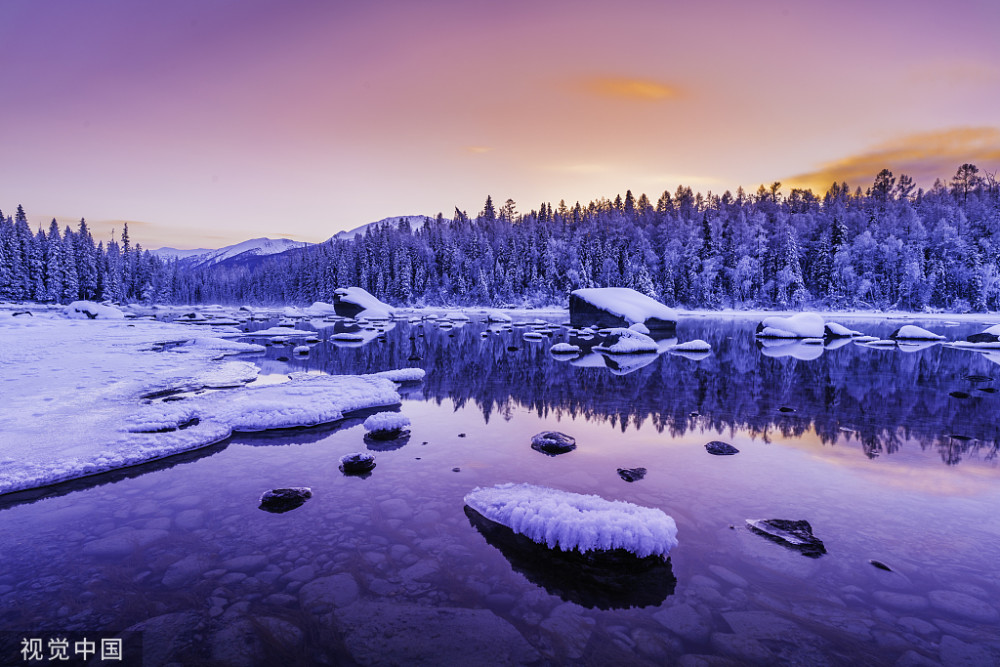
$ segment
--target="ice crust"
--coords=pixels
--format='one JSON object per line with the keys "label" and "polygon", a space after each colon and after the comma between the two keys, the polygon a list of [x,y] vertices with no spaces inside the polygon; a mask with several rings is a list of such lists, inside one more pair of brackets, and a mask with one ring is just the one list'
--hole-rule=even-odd
{"label": "ice crust", "polygon": [[595,495],[584,495],[535,485],[507,483],[488,488],[477,488],[464,497],[465,503],[485,517],[550,548],[582,551],[624,549],[640,557],[656,555],[664,557],[677,545],[677,529],[673,518],[658,509],[643,507],[622,501],[610,501]]}
{"label": "ice crust", "polygon": [[[211,331],[151,320],[68,319],[55,310],[30,317],[0,317],[0,396],[0,494],[42,486],[154,460],[222,441],[233,432],[307,426],[339,420],[347,412],[399,404],[395,381],[423,378],[422,369],[406,369],[362,376],[333,376],[298,373],[282,384],[243,385],[257,376],[257,366],[244,361],[224,361],[221,356],[260,350],[259,346],[213,338]],[[185,391],[207,387],[235,387],[186,397],[173,403],[145,398],[171,391]]]}
{"label": "ice crust", "polygon": [[651,318],[655,318],[666,321],[676,322],[678,318],[677,312],[654,299],[632,289],[619,287],[606,287],[604,288],[587,288],[575,290],[571,293],[595,307],[623,318],[630,324],[643,323]]}

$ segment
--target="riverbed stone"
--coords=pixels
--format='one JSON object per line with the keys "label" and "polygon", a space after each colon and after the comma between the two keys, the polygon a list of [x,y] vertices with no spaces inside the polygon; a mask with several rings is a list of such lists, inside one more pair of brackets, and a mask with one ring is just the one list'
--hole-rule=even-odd
{"label": "riverbed stone", "polygon": [[188,611],[165,614],[151,618],[130,627],[125,632],[141,632],[143,649],[142,660],[144,667],[163,667],[171,663],[182,662],[186,653],[197,650],[199,640],[198,633],[203,620],[198,613]]}
{"label": "riverbed stone", "polygon": [[204,511],[197,509],[190,509],[179,512],[175,517],[174,522],[177,527],[186,530],[194,530],[201,527],[204,522]]}
{"label": "riverbed stone", "polygon": [[952,667],[976,667],[984,665],[1000,665],[1000,648],[995,648],[982,644],[974,644],[966,643],[950,635],[946,635],[941,639],[940,648],[940,657],[942,664]]}
{"label": "riverbed stone", "polygon": [[409,519],[413,514],[412,510],[406,501],[401,498],[391,498],[380,503],[379,506],[384,517],[388,519],[400,519],[402,520]]}
{"label": "riverbed stone", "polygon": [[878,603],[884,606],[903,611],[915,611],[923,609],[928,606],[928,600],[922,596],[909,594],[899,593],[892,591],[877,591],[872,594],[872,598]]}
{"label": "riverbed stone", "polygon": [[895,667],[940,667],[942,663],[931,659],[913,650],[909,650],[902,654],[895,664]]}
{"label": "riverbed stone", "polygon": [[335,608],[351,604],[357,599],[359,591],[357,583],[349,573],[341,573],[331,576],[318,578],[302,586],[298,593],[298,599],[303,610],[314,613],[325,613]]}
{"label": "riverbed stone", "polygon": [[193,582],[201,576],[210,566],[210,562],[203,556],[199,554],[191,554],[172,564],[166,571],[162,579],[163,585],[168,588],[179,588],[187,585]]}
{"label": "riverbed stone", "polygon": [[739,450],[731,444],[721,441],[710,441],[705,446],[706,451],[711,454],[719,456],[724,456],[739,454]]}
{"label": "riverbed stone", "polygon": [[431,666],[457,664],[522,665],[540,660],[539,654],[509,622],[484,609],[468,609],[372,602],[358,602],[335,611],[336,620],[343,633],[344,643],[355,661],[362,665],[404,664],[410,666]]}
{"label": "riverbed stone", "polygon": [[224,626],[211,637],[211,655],[216,664],[226,667],[252,667],[263,663],[265,649],[264,636],[271,651],[278,655],[293,654],[297,646],[302,642],[304,635],[301,629],[286,620],[270,617],[255,617],[252,621],[244,616]]}
{"label": "riverbed stone", "polygon": [[564,660],[568,658],[574,660],[582,658],[595,626],[595,620],[578,612],[578,607],[569,603],[564,603],[553,610],[547,619],[540,624],[540,628],[545,639],[555,650],[555,654]]}
{"label": "riverbed stone", "polygon": [[689,604],[676,604],[652,615],[654,619],[669,630],[686,641],[702,643],[708,639],[711,631],[711,623]]}
{"label": "riverbed stone", "polygon": [[240,572],[248,574],[254,573],[264,568],[268,562],[267,556],[261,554],[240,556],[223,561],[222,566],[227,570],[233,572]]}
{"label": "riverbed stone", "polygon": [[141,529],[137,530],[127,530],[105,537],[90,541],[82,547],[85,555],[101,558],[121,558],[132,554],[135,550],[142,548],[168,536],[168,531],[155,529]]}
{"label": "riverbed stone", "polygon": [[994,607],[985,602],[964,593],[946,590],[936,590],[929,593],[930,604],[935,608],[967,619],[985,623],[992,623],[1000,619],[1000,615]]}

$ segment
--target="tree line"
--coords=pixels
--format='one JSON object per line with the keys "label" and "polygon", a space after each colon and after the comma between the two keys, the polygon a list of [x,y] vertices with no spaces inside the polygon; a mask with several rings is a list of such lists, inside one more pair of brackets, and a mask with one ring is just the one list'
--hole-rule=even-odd
{"label": "tree line", "polygon": [[928,191],[916,188],[912,178],[883,170],[865,191],[836,182],[821,196],[803,188],[782,195],[780,182],[748,193],[701,194],[684,185],[653,200],[644,194],[595,200],[585,206],[547,203],[520,215],[512,199],[497,207],[490,196],[475,217],[456,208],[451,219],[439,214],[414,229],[407,220],[369,228],[363,236],[330,241],[277,255],[255,264],[223,264],[187,270],[176,260],[162,260],[129,244],[126,226],[121,241],[95,245],[83,219],[77,231],[53,225],[32,235],[21,207],[13,218],[0,216],[0,299],[64,302],[73,298],[107,299],[117,302],[276,304],[332,301],[335,288],[356,284],[393,305],[505,306],[565,304],[568,291],[584,287],[624,285],[672,305],[698,308],[844,308],[971,311],[1000,310],[1000,191],[995,174],[965,163],[947,184],[938,180]]}

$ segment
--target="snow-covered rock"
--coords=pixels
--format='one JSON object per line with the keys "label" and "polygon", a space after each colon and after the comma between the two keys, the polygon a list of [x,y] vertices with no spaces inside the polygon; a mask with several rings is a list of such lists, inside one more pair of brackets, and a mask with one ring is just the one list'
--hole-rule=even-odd
{"label": "snow-covered rock", "polygon": [[339,458],[339,469],[344,473],[348,475],[357,475],[366,473],[372,470],[376,466],[374,454],[366,452],[361,452],[347,454]]}
{"label": "snow-covered rock", "polygon": [[278,326],[247,333],[242,335],[249,337],[264,337],[268,338],[297,336],[298,337],[305,337],[318,336],[317,332],[304,330],[292,329],[287,326]]}
{"label": "snow-covered rock", "polygon": [[825,327],[825,337],[830,338],[849,338],[863,335],[862,333],[848,328],[838,323],[832,322],[826,322]]}
{"label": "snow-covered rock", "polygon": [[418,382],[423,380],[426,374],[425,370],[420,368],[403,368],[378,372],[371,375],[376,377],[385,378],[397,383],[408,382]]}
{"label": "snow-covered rock", "polygon": [[364,422],[364,427],[370,436],[376,439],[394,439],[406,433],[411,423],[409,418],[397,412],[381,412],[370,416]]}
{"label": "snow-covered rock", "polygon": [[113,306],[101,304],[90,301],[74,301],[67,305],[63,311],[64,315],[71,319],[110,319],[119,320],[124,319],[124,313],[119,309]]}
{"label": "snow-covered rock", "polygon": [[602,326],[625,327],[638,323],[642,323],[651,329],[671,330],[675,328],[678,316],[676,311],[653,299],[632,289],[619,287],[589,288],[574,290],[569,296],[569,308],[572,325],[578,327],[596,323]]}
{"label": "snow-covered rock", "polygon": [[774,316],[768,317],[761,321],[756,330],[756,335],[765,338],[823,338],[825,334],[825,324],[823,319],[820,315],[813,313],[800,313],[789,317]]}
{"label": "snow-covered rock", "polygon": [[452,322],[466,322],[470,321],[469,316],[464,313],[457,311],[446,313],[443,318]]}
{"label": "snow-covered rock", "polygon": [[650,330],[643,322],[637,322],[627,327],[632,330],[646,335],[650,335]]}
{"label": "snow-covered rock", "polygon": [[904,325],[893,332],[889,337],[890,339],[917,340],[925,341],[930,340],[944,340],[945,336],[933,333],[920,327],[913,325]]}
{"label": "snow-covered rock", "polygon": [[556,343],[550,347],[550,353],[560,355],[579,354],[581,351],[581,347],[567,343]]}
{"label": "snow-covered rock", "polygon": [[335,341],[356,342],[360,342],[365,340],[365,336],[359,333],[353,332],[339,332],[331,335],[330,339]]}
{"label": "snow-covered rock", "polygon": [[747,519],[746,522],[752,531],[798,551],[808,557],[817,558],[826,552],[823,542],[814,536],[810,524],[803,520],[796,521],[779,519]]}
{"label": "snow-covered rock", "polygon": [[613,328],[600,331],[607,338],[592,349],[613,354],[627,354],[658,353],[659,349],[656,342],[649,336],[627,328]]}
{"label": "snow-covered rock", "polygon": [[396,310],[387,304],[382,302],[362,288],[353,287],[340,288],[335,291],[334,304],[336,314],[346,317],[374,319],[390,319]]}
{"label": "snow-covered rock", "polygon": [[303,311],[307,317],[324,317],[336,315],[336,308],[333,304],[317,301]]}
{"label": "snow-covered rock", "polygon": [[665,558],[677,543],[677,529],[673,518],[658,509],[643,507],[621,501],[610,501],[595,495],[583,495],[535,485],[509,483],[487,488],[478,488],[465,496],[465,504],[486,518],[553,549],[582,552],[622,549],[641,558],[654,555]]}
{"label": "snow-covered rock", "polygon": [[500,311],[490,311],[487,315],[487,321],[494,323],[511,323],[512,319],[510,315]]}
{"label": "snow-covered rock", "polygon": [[312,497],[312,490],[308,487],[291,487],[287,488],[280,488],[274,489],[264,492],[260,498],[259,510],[260,509],[273,513],[282,513],[290,511],[299,507]]}
{"label": "snow-covered rock", "polygon": [[696,339],[672,346],[670,350],[682,352],[707,352],[711,351],[711,345],[705,341],[700,339]]}
{"label": "snow-covered rock", "polygon": [[301,356],[308,355],[310,351],[310,347],[307,345],[301,345],[293,347],[293,354]]}

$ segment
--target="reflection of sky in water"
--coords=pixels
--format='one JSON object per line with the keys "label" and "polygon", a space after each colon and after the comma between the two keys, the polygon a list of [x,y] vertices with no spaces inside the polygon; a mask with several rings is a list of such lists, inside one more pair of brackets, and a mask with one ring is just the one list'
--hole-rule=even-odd
{"label": "reflection of sky in water", "polygon": [[[809,361],[764,356],[752,340],[752,321],[725,323],[700,318],[678,325],[678,340],[707,339],[714,353],[700,361],[665,354],[626,376],[556,360],[546,350],[564,333],[537,344],[521,341],[522,328],[482,339],[476,322],[447,332],[400,323],[385,338],[354,349],[316,344],[307,359],[277,362],[291,347],[270,347],[261,364],[267,371],[368,372],[413,364],[428,369],[426,382],[403,388],[402,412],[412,421],[410,440],[398,449],[376,453],[377,465],[369,479],[347,478],[336,469],[340,455],[366,450],[360,418],[334,427],[241,436],[188,462],[162,463],[143,474],[79,483],[63,493],[0,511],[0,538],[8,565],[0,577],[0,628],[122,628],[168,613],[194,613],[204,638],[181,658],[207,657],[239,616],[280,619],[306,631],[311,650],[345,657],[358,620],[345,611],[326,618],[303,608],[296,579],[350,574],[365,604],[489,610],[520,633],[544,658],[559,663],[582,659],[634,664],[666,664],[686,653],[733,655],[732,636],[750,641],[734,613],[778,617],[801,628],[780,651],[771,642],[772,659],[892,664],[908,649],[936,659],[946,634],[976,645],[1000,640],[996,625],[974,618],[984,610],[947,610],[929,603],[943,590],[973,597],[991,609],[1000,592],[992,562],[1000,546],[995,510],[1000,497],[992,445],[996,438],[994,394],[958,401],[948,392],[988,385],[961,379],[969,374],[992,375],[995,365],[974,353],[934,347],[910,354],[845,345]],[[469,489],[511,481],[539,484],[663,509],[677,520],[679,545],[671,554],[671,572],[677,581],[663,601],[629,609],[627,601],[594,599],[594,588],[569,592],[556,570],[502,541],[492,546],[465,516],[462,499]],[[829,553],[814,561],[753,534],[743,525],[747,518],[807,519]],[[288,514],[270,515],[256,508],[261,491],[282,486],[310,486],[314,497]],[[530,449],[532,434],[555,429],[575,436],[578,449],[554,458]],[[96,546],[139,532],[153,541],[117,556],[95,555]],[[978,439],[957,441],[958,464],[943,465],[943,434],[963,432]],[[199,562],[182,586],[168,585],[167,572],[189,557]],[[223,563],[249,554],[267,563],[247,577]],[[703,447],[710,439],[728,441],[741,450],[735,457],[711,457]],[[847,325],[883,338],[894,326],[859,321]],[[649,471],[643,480],[627,484],[615,470],[642,466]],[[700,631],[685,634],[664,619],[687,615]],[[552,634],[553,626],[585,635],[579,647]],[[869,559],[887,563],[895,572],[876,570]],[[913,633],[913,618],[934,629]]]}

